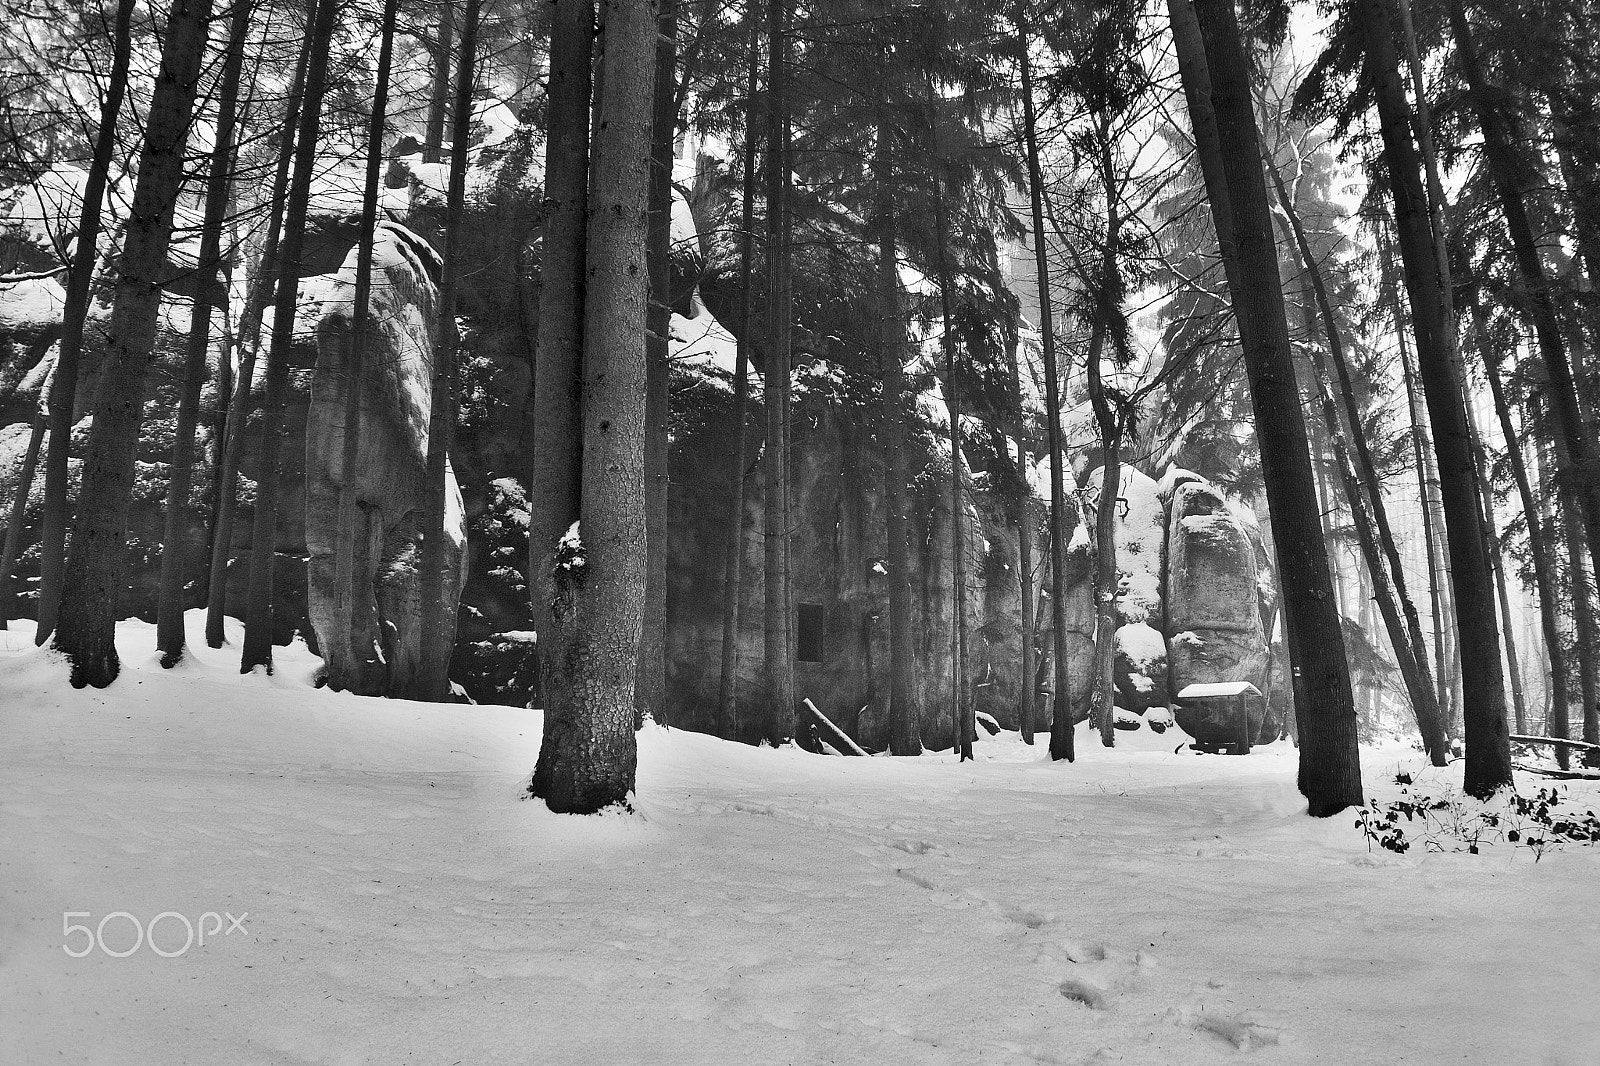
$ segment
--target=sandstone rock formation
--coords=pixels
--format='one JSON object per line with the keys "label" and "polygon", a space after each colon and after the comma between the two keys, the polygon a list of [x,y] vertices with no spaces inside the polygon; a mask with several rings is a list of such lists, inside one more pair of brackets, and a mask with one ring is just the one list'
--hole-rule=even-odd
{"label": "sandstone rock formation", "polygon": [[[1189,684],[1245,680],[1266,691],[1267,643],[1259,608],[1256,549],[1244,527],[1217,489],[1202,481],[1187,481],[1173,488],[1168,519],[1166,616],[1172,693],[1176,694]],[[1230,723],[1187,712],[1180,706],[1176,712],[1178,725],[1204,743],[1229,742],[1240,734]]]}
{"label": "sandstone rock formation", "polygon": [[[325,662],[329,686],[370,695],[409,693],[419,663],[421,577],[419,570],[439,258],[427,242],[396,223],[382,223],[375,239],[371,312],[373,325],[362,362],[358,459],[347,472],[343,454],[350,332],[356,253],[352,249],[323,302],[317,333],[317,359],[306,426],[306,543],[309,555],[307,612]],[[447,470],[448,610],[454,612],[463,576],[465,536],[461,497],[452,471]],[[336,551],[341,489],[353,484],[356,511],[353,553],[346,578]],[[348,621],[340,601],[348,602]]]}

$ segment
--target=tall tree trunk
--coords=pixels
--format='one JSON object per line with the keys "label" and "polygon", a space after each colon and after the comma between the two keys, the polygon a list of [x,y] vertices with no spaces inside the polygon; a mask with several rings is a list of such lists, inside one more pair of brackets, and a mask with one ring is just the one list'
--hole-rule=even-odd
{"label": "tall tree trunk", "polygon": [[1115,539],[1116,507],[1122,484],[1121,439],[1123,434],[1122,415],[1107,392],[1102,364],[1105,345],[1118,310],[1112,302],[1120,299],[1121,287],[1118,264],[1121,222],[1111,143],[1107,130],[1099,131],[1098,171],[1106,201],[1106,230],[1100,257],[1100,276],[1094,288],[1094,317],[1086,364],[1087,390],[1102,444],[1102,478],[1096,515],[1095,618],[1093,673],[1091,696],[1092,717],[1105,747],[1115,745],[1115,654],[1118,623],[1116,601],[1120,580]]}
{"label": "tall tree trunk", "polygon": [[[1459,67],[1468,85],[1468,96],[1479,122],[1491,178],[1506,221],[1514,259],[1524,287],[1524,301],[1547,378],[1546,392],[1563,449],[1557,453],[1559,475],[1577,510],[1572,519],[1582,524],[1591,556],[1600,560],[1600,460],[1582,417],[1577,390],[1556,307],[1522,195],[1516,146],[1508,117],[1499,108],[1497,91],[1488,83],[1462,0],[1448,0],[1447,7]],[[1463,658],[1471,661],[1470,649]]]}
{"label": "tall tree trunk", "polygon": [[655,69],[655,89],[651,152],[649,259],[650,281],[649,326],[647,336],[648,384],[646,402],[646,509],[648,533],[644,623],[637,674],[636,714],[641,722],[646,714],[665,725],[666,605],[669,470],[668,428],[670,400],[669,340],[672,316],[671,263],[672,176],[678,118],[676,84],[678,19],[677,0],[669,0],[661,10]]}
{"label": "tall tree trunk", "polygon": [[182,387],[177,414],[166,499],[157,618],[157,647],[163,667],[171,668],[181,660],[185,645],[184,604],[184,574],[189,554],[184,527],[192,481],[200,395],[206,374],[213,306],[222,285],[221,240],[229,205],[240,82],[252,6],[248,0],[235,0],[219,90],[216,136],[209,164],[200,246],[197,255],[197,291],[193,300]]}
{"label": "tall tree trunk", "polygon": [[289,187],[278,259],[272,336],[267,355],[267,369],[261,426],[261,447],[252,530],[245,636],[241,656],[241,673],[248,673],[258,666],[272,669],[274,576],[277,523],[277,496],[283,467],[281,449],[282,422],[290,372],[289,357],[293,347],[300,265],[310,188],[317,157],[319,127],[327,79],[329,52],[339,0],[319,0],[311,37],[312,44],[300,113],[292,178]]}
{"label": "tall tree trunk", "polygon": [[[1427,648],[1417,611],[1405,587],[1402,562],[1388,518],[1376,465],[1366,438],[1344,350],[1343,340],[1322,273],[1304,230],[1298,210],[1275,163],[1268,156],[1267,167],[1315,302],[1327,346],[1328,360],[1336,369],[1344,406],[1345,426],[1360,466],[1352,466],[1343,439],[1338,415],[1327,393],[1322,419],[1333,441],[1350,508],[1382,618],[1387,629],[1427,754],[1435,767],[1448,764],[1448,746],[1433,682],[1427,667]],[[1320,393],[1327,376],[1320,350],[1309,345]]]}
{"label": "tall tree trunk", "polygon": [[1328,816],[1363,802],[1354,702],[1344,648],[1344,632],[1333,597],[1333,582],[1312,484],[1309,441],[1299,402],[1274,236],[1250,91],[1250,76],[1232,0],[1198,0],[1193,9],[1202,40],[1215,124],[1204,134],[1205,122],[1195,122],[1195,134],[1225,265],[1230,261],[1229,288],[1256,415],[1256,430],[1283,587],[1283,613],[1291,666],[1301,682],[1295,701],[1302,747],[1299,783],[1313,816]]}
{"label": "tall tree trunk", "polygon": [[114,642],[120,596],[125,585],[127,517],[130,507],[148,367],[153,362],[163,281],[168,269],[167,256],[211,12],[211,0],[175,0],[168,17],[160,64],[150,102],[137,183],[125,234],[99,397],[96,402],[54,644],[72,662],[72,685],[104,687],[115,681],[121,667]]}
{"label": "tall tree trunk", "polygon": [[217,508],[213,530],[207,594],[206,644],[219,649],[225,641],[225,615],[228,565],[232,555],[232,542],[238,502],[237,479],[242,454],[245,424],[249,414],[260,342],[260,324],[280,274],[278,256],[307,72],[315,43],[308,31],[302,44],[289,94],[270,199],[268,229],[255,276],[251,281],[238,329],[239,369],[231,392],[221,448],[222,455],[215,472]]}
{"label": "tall tree trunk", "polygon": [[1050,505],[1049,512],[1052,631],[1054,675],[1049,753],[1052,760],[1075,760],[1075,737],[1066,649],[1065,523],[1066,519],[1065,462],[1061,428],[1062,412],[1044,219],[1044,184],[1039,155],[1032,69],[1024,17],[1015,17],[1020,46],[1018,51],[1022,86],[1024,128],[1037,289],[1040,307],[1040,325],[1044,369],[1047,442],[1050,459]]}
{"label": "tall tree trunk", "polygon": [[[335,597],[333,639],[347,642],[353,640],[357,591],[355,587],[355,558],[359,524],[355,472],[360,461],[361,409],[367,371],[365,359],[370,338],[373,261],[383,164],[383,152],[398,0],[385,0],[380,31],[380,45],[372,114],[368,130],[366,167],[349,337],[345,362],[347,376],[341,437],[341,480],[336,521],[334,573]],[[345,689],[354,686],[357,678],[331,676],[326,679],[330,688]],[[369,657],[364,648],[358,655],[353,647],[344,662],[360,662]]]}
{"label": "tall tree trunk", "polygon": [[102,210],[111,159],[117,145],[117,125],[127,88],[131,49],[131,21],[137,0],[119,0],[113,28],[113,58],[102,106],[90,169],[87,175],[71,263],[69,267],[57,361],[51,392],[40,553],[41,571],[35,642],[42,645],[55,630],[65,569],[67,530],[69,523],[69,453],[78,384],[83,332],[90,305],[90,288],[97,259]]}
{"label": "tall tree trunk", "polygon": [[911,573],[906,516],[909,512],[907,461],[905,455],[905,421],[909,400],[905,393],[904,372],[906,337],[902,315],[898,252],[898,233],[894,211],[891,133],[886,114],[880,112],[873,177],[877,198],[878,286],[880,338],[878,356],[880,364],[881,388],[879,413],[884,454],[887,580],[889,603],[890,688],[890,752],[895,755],[921,754],[920,713],[914,682],[914,646],[911,617]]}
{"label": "tall tree trunk", "polygon": [[541,502],[530,515],[530,609],[539,642],[540,695],[545,709],[541,755],[530,788],[535,795],[548,795],[555,786],[552,767],[544,753],[554,751],[561,720],[574,700],[569,666],[575,634],[570,614],[563,606],[566,593],[558,543],[578,519],[582,485],[582,444],[581,387],[584,349],[586,234],[588,205],[592,46],[595,18],[594,0],[555,0],[551,33],[546,156],[546,216],[542,256],[539,329],[533,406],[534,460],[528,497]]}
{"label": "tall tree trunk", "polygon": [[588,287],[585,302],[582,408],[582,565],[556,578],[557,600],[551,607],[570,625],[569,656],[551,667],[569,673],[560,688],[570,699],[568,706],[547,708],[547,733],[534,776],[535,792],[556,812],[591,813],[612,804],[625,804],[635,781],[636,738],[633,726],[634,673],[643,619],[643,591],[646,574],[644,481],[646,361],[643,340],[647,324],[648,268],[646,253],[656,7],[650,0],[606,0],[606,43],[593,160],[595,206],[586,237]]}
{"label": "tall tree trunk", "polygon": [[439,701],[450,699],[449,669],[455,642],[457,614],[447,590],[456,584],[456,574],[448,574],[450,531],[447,527],[449,467],[456,420],[456,358],[460,340],[455,318],[455,299],[461,273],[461,245],[474,93],[480,0],[466,0],[458,57],[451,129],[452,147],[446,205],[445,245],[439,298],[426,463],[426,493],[419,567],[421,574],[421,657],[412,698]]}
{"label": "tall tree trunk", "polygon": [[1368,69],[1378,106],[1380,129],[1395,207],[1394,216],[1411,306],[1419,369],[1437,456],[1462,672],[1462,713],[1467,749],[1463,790],[1483,799],[1512,784],[1505,700],[1491,570],[1484,543],[1461,374],[1445,342],[1449,309],[1439,288],[1440,272],[1417,153],[1411,138],[1411,117],[1400,81],[1392,32],[1382,0],[1361,0]]}
{"label": "tall tree trunk", "polygon": [[[1022,741],[1030,746],[1033,742],[1036,684],[1036,601],[1033,582],[1033,553],[1034,531],[1029,507],[1032,497],[1030,464],[1027,446],[1026,419],[1018,362],[1018,339],[1013,337],[1008,346],[1008,372],[1010,389],[1015,402],[1016,480],[1016,520],[1018,531],[1019,592],[1021,601],[1020,650],[1021,670],[1019,728]],[[1002,437],[996,444],[1009,450]]]}
{"label": "tall tree trunk", "polygon": [[[1232,0],[1197,0],[1192,9],[1203,47],[1204,66],[1178,58],[1228,282],[1256,416],[1256,432],[1283,589],[1284,630],[1293,674],[1301,681],[1294,695],[1300,740],[1299,784],[1313,816],[1324,817],[1363,803],[1355,708],[1344,651],[1344,633],[1333,597],[1333,581],[1312,483],[1311,454],[1297,386],[1261,154],[1251,102],[1248,67]],[[1188,19],[1184,0],[1170,0],[1175,37]]]}
{"label": "tall tree trunk", "polygon": [[[36,470],[38,458],[49,420],[48,404],[50,384],[45,384],[33,421],[23,460],[19,468],[15,493],[8,516],[3,548],[0,548],[0,632],[5,629],[10,619],[18,616],[11,587],[12,573],[20,554],[22,528]],[[53,382],[58,363],[45,381]]]}
{"label": "tall tree trunk", "polygon": [[743,731],[738,712],[738,675],[741,597],[743,578],[744,523],[749,399],[749,348],[756,329],[751,294],[753,250],[757,136],[755,122],[755,102],[759,84],[759,0],[747,0],[745,17],[748,23],[746,93],[746,121],[744,130],[739,272],[740,294],[740,326],[736,338],[734,389],[736,430],[727,550],[725,555],[718,732],[729,739],[742,739]]}
{"label": "tall tree trunk", "polygon": [[775,746],[792,736],[795,705],[793,644],[790,638],[791,575],[789,569],[788,399],[790,374],[791,289],[789,275],[789,191],[790,187],[787,17],[788,6],[781,0],[771,0],[768,6],[769,57],[767,211],[767,270],[768,292],[763,395],[766,421],[764,527],[765,569],[764,632],[767,711],[761,737]]}
{"label": "tall tree trunk", "polygon": [[439,24],[433,54],[432,78],[423,149],[423,162],[436,164],[442,161],[444,129],[449,116],[451,100],[451,62],[454,45],[454,17],[456,0],[439,0]]}
{"label": "tall tree trunk", "polygon": [[[935,116],[933,124],[935,243],[941,306],[941,339],[945,364],[945,382],[951,461],[949,489],[951,527],[953,628],[951,646],[952,687],[951,704],[952,745],[960,762],[973,759],[972,745],[976,727],[969,692],[966,606],[965,509],[962,492],[961,413],[954,326],[954,281],[947,248],[950,235],[948,215],[939,169],[942,165]],[[928,85],[930,113],[936,105],[931,80]]]}

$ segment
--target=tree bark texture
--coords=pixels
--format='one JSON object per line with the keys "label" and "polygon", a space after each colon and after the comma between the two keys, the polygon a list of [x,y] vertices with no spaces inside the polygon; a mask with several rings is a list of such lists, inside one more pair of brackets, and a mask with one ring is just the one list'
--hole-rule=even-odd
{"label": "tree bark texture", "polygon": [[606,0],[606,44],[592,166],[594,207],[587,232],[582,408],[583,455],[581,499],[582,562],[557,577],[555,612],[565,615],[571,637],[554,669],[563,671],[567,706],[546,706],[547,730],[534,777],[535,791],[554,812],[588,813],[626,802],[635,782],[634,677],[643,619],[646,571],[645,434],[648,203],[657,9],[652,0]]}
{"label": "tree bark texture", "polygon": [[[573,635],[563,582],[566,571],[558,560],[558,542],[579,517],[582,476],[582,383],[593,40],[595,17],[594,0],[555,0],[551,33],[546,158],[546,213],[541,272],[540,311],[533,406],[534,462],[529,496],[542,502],[530,515],[530,587],[532,616],[539,643],[539,690],[545,712],[542,751],[553,750],[557,721],[571,700],[568,663]],[[554,787],[547,760],[541,758],[531,785],[535,795]]]}

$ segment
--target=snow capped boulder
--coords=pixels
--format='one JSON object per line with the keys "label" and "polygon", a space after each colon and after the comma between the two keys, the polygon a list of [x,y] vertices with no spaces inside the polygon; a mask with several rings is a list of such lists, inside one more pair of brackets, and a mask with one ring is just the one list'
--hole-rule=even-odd
{"label": "snow capped boulder", "polygon": [[[306,430],[306,537],[308,552],[308,614],[325,661],[329,686],[368,695],[409,695],[420,663],[421,576],[419,570],[431,393],[432,346],[440,262],[431,245],[402,226],[381,222],[375,241],[370,333],[362,361],[358,452],[354,470],[346,471],[343,450],[349,375],[348,359],[357,253],[353,248],[327,291],[317,332],[317,358]],[[465,532],[461,497],[451,469],[446,467],[447,616],[453,618],[463,575]],[[336,554],[341,493],[348,485],[354,492],[355,549],[347,582]],[[347,595],[351,604],[347,619],[338,606]]]}
{"label": "snow capped boulder", "polygon": [[[1258,570],[1256,548],[1242,523],[1219,491],[1203,481],[1176,485],[1171,506],[1167,549],[1168,569],[1166,606],[1171,691],[1175,694],[1190,684],[1245,680],[1264,690],[1267,659],[1266,639],[1258,606]],[[1205,724],[1179,707],[1176,712],[1177,723],[1199,740],[1207,741]]]}
{"label": "snow capped boulder", "polygon": [[1151,707],[1169,704],[1168,683],[1168,653],[1165,639],[1158,630],[1143,622],[1121,626],[1115,634],[1114,674],[1116,689],[1116,704],[1133,712],[1142,712]]}

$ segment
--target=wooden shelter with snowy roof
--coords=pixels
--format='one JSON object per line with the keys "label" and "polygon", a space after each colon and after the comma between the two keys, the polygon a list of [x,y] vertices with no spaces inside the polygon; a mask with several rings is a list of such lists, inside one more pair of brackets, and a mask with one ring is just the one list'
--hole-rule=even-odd
{"label": "wooden shelter with snowy roof", "polygon": [[[1179,724],[1192,735],[1205,735],[1205,731],[1189,727],[1199,721],[1211,725],[1213,734],[1218,724],[1227,723],[1229,727],[1223,731],[1237,739],[1230,741],[1207,743],[1195,742],[1195,749],[1219,753],[1248,754],[1255,734],[1265,717],[1265,700],[1259,689],[1249,681],[1232,681],[1189,684],[1177,694]],[[1191,719],[1190,724],[1185,724],[1185,719]]]}

